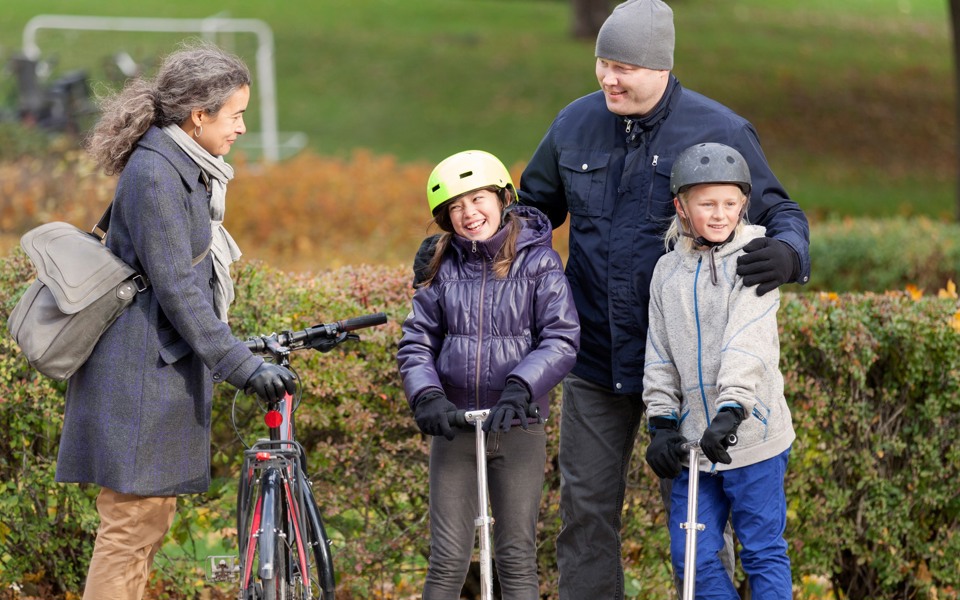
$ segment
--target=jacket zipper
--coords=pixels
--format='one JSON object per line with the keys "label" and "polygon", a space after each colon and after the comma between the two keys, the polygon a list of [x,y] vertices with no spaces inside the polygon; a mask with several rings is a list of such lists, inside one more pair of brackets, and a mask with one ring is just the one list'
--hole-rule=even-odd
{"label": "jacket zipper", "polygon": [[697,335],[697,355],[698,383],[704,410],[707,426],[711,424],[711,418],[709,408],[707,403],[703,380],[702,363],[702,340],[701,327],[699,315],[698,281],[701,270],[703,255],[698,258],[694,281],[694,314],[696,323]]}
{"label": "jacket zipper", "polygon": [[[482,407],[479,396],[480,386],[480,379],[482,348],[484,316],[484,304],[485,286],[487,278],[486,266],[486,262],[485,258],[481,256],[482,273],[479,300],[477,351],[475,370],[475,404],[474,409],[478,410]],[[472,252],[477,253],[476,241],[473,241]]]}
{"label": "jacket zipper", "polygon": [[654,182],[656,178],[656,167],[658,163],[659,156],[655,154],[652,158],[651,165],[652,170],[650,178],[650,183],[648,189],[648,200],[647,204],[650,209],[650,213],[654,212],[653,211],[653,201],[652,199]]}

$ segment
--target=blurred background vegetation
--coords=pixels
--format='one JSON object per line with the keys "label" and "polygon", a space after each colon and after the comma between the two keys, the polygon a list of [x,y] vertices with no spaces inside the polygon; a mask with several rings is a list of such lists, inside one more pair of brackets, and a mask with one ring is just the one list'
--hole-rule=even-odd
{"label": "blurred background vegetation", "polygon": [[[451,153],[472,147],[489,150],[520,171],[560,107],[595,88],[592,41],[578,41],[571,35],[572,11],[568,0],[326,0],[274,3],[243,0],[220,4],[171,0],[161,3],[108,0],[5,0],[0,25],[0,63],[19,53],[23,26],[36,14],[201,18],[211,16],[262,19],[274,30],[279,129],[306,133],[309,151],[325,157],[348,158],[358,149],[390,157],[401,164],[416,164],[424,181],[432,165]],[[924,214],[939,219],[953,217],[956,156],[954,102],[947,3],[942,0],[674,0],[677,40],[675,73],[683,84],[731,106],[756,125],[769,160],[789,191],[815,220],[848,215],[881,216]],[[169,52],[184,35],[44,30],[36,41],[55,72],[86,69],[95,92],[102,93],[122,83],[110,57],[124,51],[149,71],[159,53]],[[247,33],[217,38],[254,64],[255,38]],[[381,200],[408,203],[417,216],[424,215],[419,181],[406,196]],[[0,83],[0,105],[15,105],[13,79],[6,73]],[[250,108],[250,131],[259,130],[256,94]],[[371,172],[368,177],[391,177],[391,173]]]}
{"label": "blurred background vegetation", "polygon": [[[389,329],[377,334],[376,364],[363,372],[375,382],[337,376],[340,361],[309,365],[304,377],[322,387],[318,410],[335,410],[344,423],[343,448],[318,438],[314,449],[323,472],[349,457],[377,458],[364,450],[376,446],[411,462],[363,481],[389,489],[351,498],[365,464],[326,492],[335,526],[350,535],[363,529],[346,522],[371,497],[394,502],[394,490],[421,489],[425,455],[404,407],[391,354],[409,296],[406,266],[429,227],[423,187],[433,164],[455,151],[477,147],[496,153],[509,166],[515,181],[558,110],[575,98],[595,90],[592,42],[573,38],[570,0],[241,0],[219,3],[98,0],[3,0],[0,12],[0,68],[20,53],[23,27],[36,14],[187,18],[222,17],[263,20],[273,29],[280,131],[304,133],[307,147],[275,164],[263,164],[248,146],[229,155],[239,174],[230,191],[227,223],[249,258],[265,261],[243,265],[239,277],[247,286],[237,335],[290,328],[383,307],[392,313]],[[942,0],[670,0],[677,26],[676,74],[684,85],[725,103],[754,123],[774,170],[811,218],[813,279],[802,291],[908,290],[913,300],[927,293],[946,342],[905,320],[902,297],[844,296],[836,307],[883,305],[864,317],[860,308],[835,319],[835,295],[794,300],[783,347],[798,360],[790,396],[805,401],[798,429],[811,439],[797,444],[801,465],[826,459],[817,436],[855,395],[840,376],[824,384],[815,378],[837,366],[874,369],[857,381],[930,363],[951,386],[956,380],[956,290],[947,283],[960,273],[960,227],[954,223],[956,178],[955,102],[947,3]],[[114,179],[97,174],[73,138],[26,126],[17,119],[17,88],[11,71],[0,71],[0,253],[6,254],[24,231],[42,222],[60,219],[89,228],[113,196]],[[58,561],[83,572],[68,556],[87,556],[93,531],[89,494],[74,486],[54,486],[50,464],[44,463],[31,484],[16,489],[14,478],[0,477],[2,511],[34,511],[37,522],[20,528],[23,540],[61,539],[47,548],[46,579],[73,580],[53,571]],[[124,52],[147,73],[186,35],[49,30],[38,36],[47,83],[75,69],[85,70],[94,94],[107,94],[125,81],[114,56]],[[63,392],[25,367],[11,340],[0,340],[0,407],[12,449],[28,448],[42,462],[56,443]],[[417,494],[403,501],[395,522],[403,534],[385,527],[378,538],[340,547],[345,586],[361,597],[414,597],[423,566],[422,554],[398,576],[388,558],[410,554],[409,536],[424,541]],[[915,532],[947,536],[915,542],[910,558],[867,577],[896,579],[896,597],[956,598],[957,501],[954,471],[898,467],[897,474],[942,474],[948,510],[937,526],[920,524]],[[225,414],[220,414],[214,447],[220,478],[210,494],[187,500],[164,555],[190,550],[194,534],[220,536],[229,525],[237,445]],[[626,550],[631,598],[670,586],[664,560],[641,534],[660,517],[646,511],[651,475],[640,458],[634,459]],[[887,527],[862,531],[811,523],[794,515],[790,526],[804,528],[818,544],[797,564],[808,588],[840,562],[829,551],[881,532],[883,539],[844,559],[856,569],[873,568],[870,556],[905,556],[906,544],[887,540]],[[918,343],[926,335],[932,342],[901,366],[849,359],[843,351]],[[30,274],[22,253],[12,253],[0,275],[2,319]],[[77,533],[42,522],[48,506],[76,501]],[[236,33],[215,40],[255,64],[254,36]],[[540,540],[550,556],[555,524],[555,486],[544,501],[548,521]],[[369,427],[348,417],[369,411],[392,418],[390,427]],[[163,583],[188,581],[171,566],[152,597],[180,597]],[[880,331],[877,342],[860,330],[875,319],[907,340]],[[260,131],[256,89],[248,112],[250,132]],[[851,340],[808,339],[822,324],[824,337],[851,329]],[[797,498],[828,497],[815,480]],[[914,390],[914,383],[882,381],[876,389]],[[945,415],[955,415],[956,392],[944,391]],[[832,592],[808,589],[798,598],[836,598]],[[941,587],[925,597],[912,591],[932,581]],[[348,379],[358,387],[357,399],[339,393]],[[24,460],[9,462],[10,472],[32,471]],[[929,430],[948,438],[950,426],[939,421]],[[876,444],[869,440],[853,447],[867,456]],[[912,512],[890,520],[898,523],[920,522]],[[336,296],[339,289],[362,299],[345,303]],[[36,492],[47,488],[64,496],[52,499]],[[291,279],[271,270],[307,272]],[[270,283],[256,285],[262,267]],[[32,549],[19,566],[32,567]],[[556,246],[566,253],[562,228]],[[230,406],[226,389],[217,406]],[[816,504],[809,512],[834,515]]]}

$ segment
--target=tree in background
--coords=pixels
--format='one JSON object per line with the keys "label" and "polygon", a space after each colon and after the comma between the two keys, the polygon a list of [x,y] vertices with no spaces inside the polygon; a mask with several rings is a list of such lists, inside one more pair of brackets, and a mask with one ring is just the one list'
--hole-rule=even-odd
{"label": "tree in background", "polygon": [[[591,40],[595,39],[601,26],[612,10],[613,4],[610,0],[572,0],[573,18],[572,36],[578,39]],[[960,2],[960,0],[950,0],[954,3]]]}
{"label": "tree in background", "polygon": [[[960,97],[960,37],[958,33],[960,25],[960,0],[950,0],[949,4],[950,10],[950,23],[953,36],[953,51],[955,75],[955,86]],[[958,174],[958,184],[956,196],[957,207],[956,208],[956,219],[960,222],[960,164],[958,164],[957,172]],[[960,157],[960,101],[956,105],[957,117],[957,139],[958,157]],[[574,0],[574,4],[588,1],[586,0]]]}

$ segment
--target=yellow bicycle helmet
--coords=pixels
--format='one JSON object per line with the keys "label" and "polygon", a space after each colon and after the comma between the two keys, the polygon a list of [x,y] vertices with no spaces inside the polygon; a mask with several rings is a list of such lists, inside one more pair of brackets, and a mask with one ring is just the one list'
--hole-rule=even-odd
{"label": "yellow bicycle helmet", "polygon": [[427,198],[430,211],[435,217],[438,208],[446,202],[467,192],[490,186],[501,188],[510,188],[516,198],[516,192],[509,173],[501,161],[488,152],[477,150],[469,150],[457,153],[441,161],[430,174],[427,184]]}

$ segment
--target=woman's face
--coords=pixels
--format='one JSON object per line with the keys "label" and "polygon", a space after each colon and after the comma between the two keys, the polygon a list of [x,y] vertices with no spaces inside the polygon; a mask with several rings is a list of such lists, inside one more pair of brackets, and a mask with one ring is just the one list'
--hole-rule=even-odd
{"label": "woman's face", "polygon": [[494,235],[499,229],[501,221],[501,207],[500,200],[496,193],[486,188],[469,192],[450,202],[448,207],[449,217],[455,233],[466,239],[474,241],[483,241]]}
{"label": "woman's face", "polygon": [[246,131],[243,116],[248,104],[250,96],[250,86],[242,86],[236,90],[224,104],[216,115],[201,111],[194,111],[191,117],[192,128],[187,130],[202,147],[214,156],[222,156],[227,154],[238,137]]}

